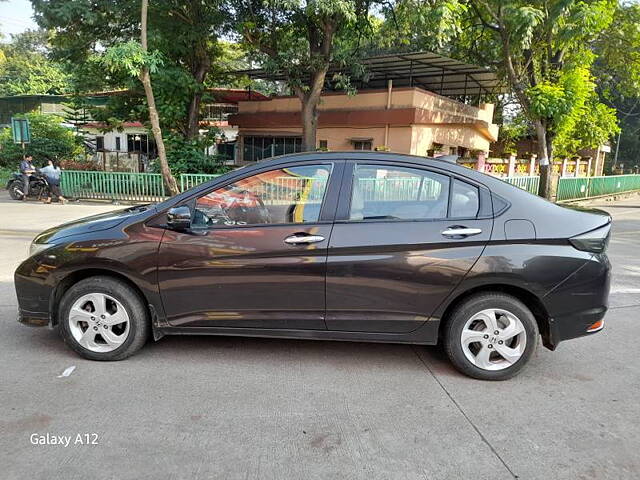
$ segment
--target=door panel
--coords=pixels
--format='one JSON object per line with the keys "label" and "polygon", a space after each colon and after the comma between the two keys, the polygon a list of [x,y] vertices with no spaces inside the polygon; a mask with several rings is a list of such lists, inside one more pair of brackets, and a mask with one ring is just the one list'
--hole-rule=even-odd
{"label": "door panel", "polygon": [[326,259],[337,195],[342,175],[342,162],[287,165],[254,174],[219,186],[189,202],[193,209],[191,230],[183,232],[166,230],[159,252],[158,281],[169,323],[176,326],[258,328],[324,329]]}
{"label": "door panel", "polygon": [[[166,231],[159,252],[159,282],[165,309],[169,323],[176,326],[203,326],[257,328],[284,328],[325,329],[324,315],[325,305],[325,279],[327,247],[332,225],[293,225],[289,226],[266,226],[207,230],[203,235]],[[325,241],[305,245],[284,243],[286,238],[299,233],[323,236]]]}
{"label": "door panel", "polygon": [[435,309],[460,282],[481,254],[491,235],[493,219],[463,218],[449,218],[451,211],[477,217],[480,204],[478,187],[454,180],[442,172],[436,173],[424,169],[377,164],[356,166],[338,208],[338,215],[329,246],[327,269],[327,326],[328,330],[398,333],[413,331],[427,321]]}
{"label": "door panel", "polygon": [[332,330],[382,332],[408,332],[414,330],[427,321],[434,310],[459,283],[481,254],[491,232],[491,220],[474,220],[463,222],[466,227],[482,229],[482,234],[466,239],[447,239],[439,233],[455,223],[450,221],[382,223],[359,224],[355,223],[336,224],[332,233],[327,266],[327,329]]}

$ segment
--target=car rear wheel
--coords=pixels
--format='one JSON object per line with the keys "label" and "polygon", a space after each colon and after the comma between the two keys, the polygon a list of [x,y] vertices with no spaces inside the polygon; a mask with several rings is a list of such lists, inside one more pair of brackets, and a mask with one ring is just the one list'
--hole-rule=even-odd
{"label": "car rear wheel", "polygon": [[504,380],[515,376],[527,363],[535,351],[538,340],[538,330],[536,321],[530,310],[518,299],[510,295],[498,293],[482,293],[469,298],[456,307],[449,317],[445,328],[444,343],[446,352],[454,366],[461,372],[474,378],[486,380]]}
{"label": "car rear wheel", "polygon": [[83,357],[93,360],[121,360],[133,354],[143,346],[149,335],[150,327],[148,313],[143,302],[138,293],[125,283],[113,278],[102,276],[86,278],[72,286],[64,295],[59,305],[59,323],[64,341],[75,351]]}

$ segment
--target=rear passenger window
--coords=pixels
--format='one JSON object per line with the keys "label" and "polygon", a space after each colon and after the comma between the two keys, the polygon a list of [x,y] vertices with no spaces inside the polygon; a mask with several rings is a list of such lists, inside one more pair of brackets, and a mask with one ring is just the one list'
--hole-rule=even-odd
{"label": "rear passenger window", "polygon": [[453,183],[449,216],[455,218],[474,218],[478,215],[479,207],[479,191],[477,187],[457,179],[454,179]]}
{"label": "rear passenger window", "polygon": [[357,165],[354,174],[350,212],[350,219],[354,221],[365,220],[417,220],[446,218],[449,193],[449,176],[418,169],[376,165]]}

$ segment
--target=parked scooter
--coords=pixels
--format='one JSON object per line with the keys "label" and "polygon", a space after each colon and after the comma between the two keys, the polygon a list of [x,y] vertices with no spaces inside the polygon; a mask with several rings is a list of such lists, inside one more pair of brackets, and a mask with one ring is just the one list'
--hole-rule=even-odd
{"label": "parked scooter", "polygon": [[[37,172],[29,176],[29,193],[27,198],[33,198],[37,200],[40,200],[48,197],[51,190],[47,177]],[[12,199],[17,200],[23,200],[24,196],[24,187],[23,178],[20,173],[13,173],[13,177],[8,182],[6,187]]]}

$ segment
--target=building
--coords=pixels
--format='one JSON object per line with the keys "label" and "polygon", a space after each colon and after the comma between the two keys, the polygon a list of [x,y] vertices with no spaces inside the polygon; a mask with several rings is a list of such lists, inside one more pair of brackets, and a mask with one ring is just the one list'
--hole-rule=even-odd
{"label": "building", "polygon": [[[495,74],[487,69],[426,52],[379,56],[365,60],[369,73],[367,83],[361,83],[355,96],[339,90],[329,82],[327,90],[322,96],[318,116],[317,148],[332,150],[367,150],[378,149],[424,156],[443,154],[457,154],[464,157],[481,152],[488,152],[490,144],[497,140],[498,126],[493,123],[493,105],[482,101],[488,94],[501,92],[501,86]],[[279,96],[274,98],[238,102],[238,113],[229,116],[229,123],[238,128],[236,161],[241,164],[280,154],[300,151],[302,144],[301,104],[296,96]],[[236,72],[256,79],[283,80],[283,76],[262,70]],[[326,78],[330,78],[340,70],[330,70]]]}

